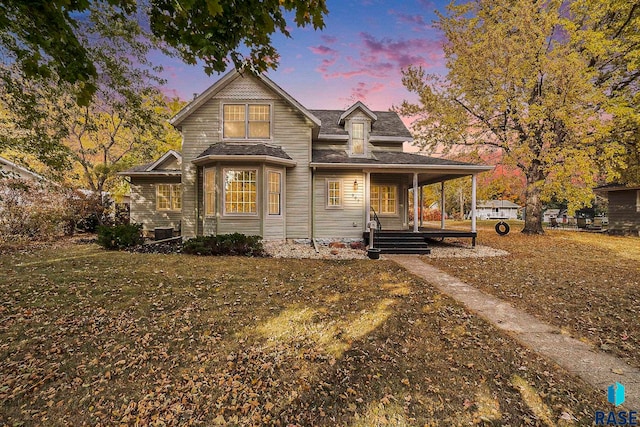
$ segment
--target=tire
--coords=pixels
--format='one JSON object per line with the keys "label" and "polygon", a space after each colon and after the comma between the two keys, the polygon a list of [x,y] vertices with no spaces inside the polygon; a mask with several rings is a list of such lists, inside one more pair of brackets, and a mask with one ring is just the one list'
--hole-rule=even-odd
{"label": "tire", "polygon": [[498,235],[502,236],[507,235],[510,231],[510,227],[507,222],[502,221],[498,223],[497,223],[495,227],[495,230]]}

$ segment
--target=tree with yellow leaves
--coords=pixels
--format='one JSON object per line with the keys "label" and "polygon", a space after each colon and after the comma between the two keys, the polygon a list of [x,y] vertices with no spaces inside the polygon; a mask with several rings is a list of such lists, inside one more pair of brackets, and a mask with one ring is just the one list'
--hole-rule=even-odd
{"label": "tree with yellow leaves", "polygon": [[[566,199],[571,210],[590,202],[596,181],[624,158],[624,144],[619,141],[602,142],[604,137],[611,134],[615,121],[613,117],[617,104],[598,79],[603,74],[594,66],[594,48],[585,48],[586,35],[580,20],[583,15],[576,11],[566,9],[567,3],[559,0],[539,1],[510,0],[505,2],[494,0],[477,0],[459,5],[449,5],[447,15],[440,15],[437,25],[445,35],[444,49],[448,74],[443,78],[427,74],[420,67],[411,67],[404,71],[403,82],[408,90],[418,95],[418,103],[405,101],[398,109],[402,114],[415,117],[412,127],[417,142],[425,149],[441,144],[488,145],[502,151],[505,164],[519,168],[526,178],[526,204],[525,233],[542,234],[543,203],[553,198]],[[606,38],[602,31],[593,28],[592,41],[597,33]]]}

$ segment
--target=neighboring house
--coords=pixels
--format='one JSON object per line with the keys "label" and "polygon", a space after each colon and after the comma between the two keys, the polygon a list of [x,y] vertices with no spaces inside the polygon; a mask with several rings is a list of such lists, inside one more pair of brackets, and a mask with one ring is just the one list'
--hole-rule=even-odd
{"label": "neighboring house", "polygon": [[[403,142],[412,141],[412,136],[395,112],[372,111],[359,101],[346,110],[309,110],[264,75],[255,76],[232,71],[224,76],[184,108],[170,122],[183,134],[182,153],[171,151],[155,162],[122,172],[131,181],[131,221],[143,224],[146,231],[159,227],[179,227],[183,237],[239,232],[269,239],[362,239],[375,212],[385,230],[409,230],[409,209],[418,210],[418,199],[409,207],[409,188],[417,191],[420,186],[471,175],[475,190],[475,175],[492,167],[465,163],[402,152]],[[412,229],[418,232],[418,223]]]}
{"label": "neighboring house", "polygon": [[635,235],[640,237],[640,185],[635,186],[619,184],[610,184],[593,189],[597,193],[608,199],[608,232],[611,234]]}
{"label": "neighboring house", "polygon": [[490,200],[486,201],[479,201],[477,204],[477,217],[481,219],[517,219],[520,206],[508,200]]}
{"label": "neighboring house", "polygon": [[44,177],[24,167],[18,165],[14,163],[3,157],[0,157],[0,178],[4,176],[12,178],[29,180],[32,181],[41,182],[48,181]]}
{"label": "neighboring house", "polygon": [[562,218],[560,209],[546,209],[543,213],[543,222],[546,223],[550,223],[552,219],[555,219]]}

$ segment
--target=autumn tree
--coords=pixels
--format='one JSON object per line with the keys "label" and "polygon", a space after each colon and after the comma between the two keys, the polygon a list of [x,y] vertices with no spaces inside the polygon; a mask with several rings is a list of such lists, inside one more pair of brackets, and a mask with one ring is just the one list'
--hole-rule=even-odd
{"label": "autumn tree", "polygon": [[611,125],[605,110],[610,102],[596,82],[597,72],[590,63],[588,57],[577,49],[572,34],[577,29],[569,14],[563,13],[563,1],[513,1],[478,0],[459,5],[449,6],[447,15],[440,15],[437,25],[445,36],[444,50],[448,72],[444,78],[427,74],[419,66],[404,70],[403,81],[408,90],[418,95],[418,103],[405,101],[399,109],[402,114],[417,117],[412,126],[416,140],[423,149],[439,144],[490,145],[502,151],[506,163],[521,170],[526,180],[526,217],[523,232],[541,234],[543,203],[555,196],[567,200],[572,210],[591,200],[593,187],[601,167],[609,165],[622,149],[620,144],[599,145],[600,136],[608,133]]}
{"label": "autumn tree", "polygon": [[129,20],[112,21],[108,18],[118,11],[108,6],[96,4],[91,6],[91,13],[79,25],[80,41],[89,47],[86,54],[98,71],[98,77],[94,80],[97,92],[87,105],[77,105],[74,97],[83,87],[65,82],[56,76],[31,78],[19,74],[21,70],[17,67],[9,68],[15,75],[13,81],[16,85],[4,85],[2,101],[8,114],[3,127],[10,141],[28,140],[34,136],[51,134],[51,146],[61,146],[77,174],[69,175],[75,185],[100,192],[112,186],[116,173],[129,165],[150,160],[178,143],[177,133],[166,122],[172,113],[160,88],[163,82],[157,75],[158,69],[148,59],[148,54],[157,44],[151,35],[145,32],[137,22]]}
{"label": "autumn tree", "polygon": [[619,181],[631,184],[640,184],[640,89],[639,85],[640,71],[640,3],[621,0],[600,1],[596,0],[574,0],[571,5],[572,20],[575,26],[572,32],[572,40],[582,54],[587,56],[590,67],[594,68],[596,85],[603,88],[609,99],[613,124],[611,133],[602,135],[602,144],[621,144],[623,149],[619,154],[618,161],[609,177],[609,181]]}
{"label": "autumn tree", "polygon": [[82,36],[82,21],[101,8],[108,8],[113,12],[105,17],[107,25],[123,25],[141,20],[149,21],[152,33],[167,45],[172,46],[185,61],[192,64],[202,60],[206,73],[225,71],[229,57],[237,68],[258,71],[275,68],[278,62],[277,52],[271,41],[272,34],[278,32],[290,37],[284,13],[293,12],[293,22],[300,27],[311,25],[316,29],[324,27],[324,16],[327,12],[325,0],[193,0],[189,1],[155,0],[140,2],[133,0],[106,0],[96,1],[64,0],[4,0],[0,5],[0,49],[14,62],[27,78],[57,76],[64,82],[78,85],[78,101],[85,106],[97,88],[95,81],[99,76],[99,68],[90,52],[91,45]]}

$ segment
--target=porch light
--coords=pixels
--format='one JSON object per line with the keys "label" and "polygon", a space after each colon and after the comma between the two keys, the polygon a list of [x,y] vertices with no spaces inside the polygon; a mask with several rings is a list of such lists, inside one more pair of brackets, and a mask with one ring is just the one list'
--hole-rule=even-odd
{"label": "porch light", "polygon": [[356,191],[358,191],[358,183],[357,179],[355,180],[354,181],[353,186],[353,190]]}

